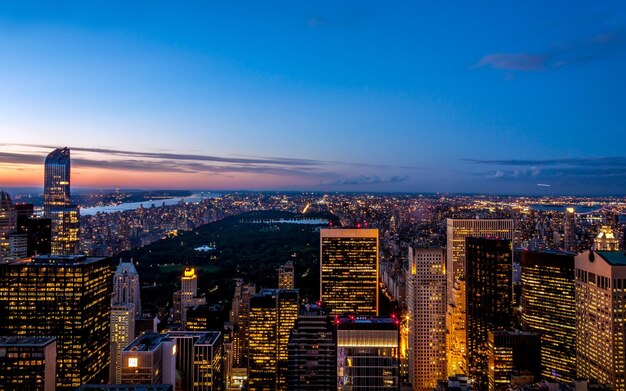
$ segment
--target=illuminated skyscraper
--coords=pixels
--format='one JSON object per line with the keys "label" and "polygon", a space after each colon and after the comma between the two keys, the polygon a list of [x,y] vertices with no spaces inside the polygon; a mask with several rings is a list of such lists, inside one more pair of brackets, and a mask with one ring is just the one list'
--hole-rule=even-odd
{"label": "illuminated skyscraper", "polygon": [[563,225],[564,227],[564,249],[567,251],[577,251],[576,222],[576,213],[574,208],[567,208],[565,212]]}
{"label": "illuminated skyscraper", "polygon": [[297,318],[299,307],[298,290],[264,289],[259,293],[250,299],[250,320],[248,336],[249,344],[249,364],[248,379],[250,389],[263,390],[267,389],[274,390],[285,390],[288,361],[288,346],[289,336]]}
{"label": "illuminated skyscraper", "polygon": [[16,232],[17,232],[17,211],[8,193],[0,190],[0,262],[7,261],[10,259],[10,236]]}
{"label": "illuminated skyscraper", "polygon": [[597,236],[594,241],[594,251],[619,251],[619,241],[613,232],[612,228],[609,226],[602,226]]}
{"label": "illuminated skyscraper", "polygon": [[337,329],[337,390],[344,390],[362,391],[369,390],[399,389],[399,368],[400,342],[399,323],[397,319],[387,318],[350,316],[337,318],[335,322]]}
{"label": "illuminated skyscraper", "polygon": [[541,335],[541,352],[542,376],[546,379],[559,379],[570,381],[576,377],[576,315],[574,269],[574,253],[548,251],[538,252],[522,251],[520,261],[522,270],[521,277],[521,291],[522,325],[525,330],[537,332]]}
{"label": "illuminated skyscraper", "polygon": [[279,267],[278,274],[278,289],[294,289],[294,278],[295,276],[294,265],[292,261],[289,261],[283,265]]}
{"label": "illuminated skyscraper", "polygon": [[446,357],[446,312],[447,306],[446,293],[445,252],[444,248],[417,248],[409,247],[409,271],[407,277],[407,305],[409,313],[409,378],[414,390],[431,390],[435,388],[438,380],[447,378]]}
{"label": "illuminated skyscraper", "polygon": [[127,304],[114,304],[111,308],[111,315],[110,336],[111,354],[109,376],[109,380],[111,384],[121,384],[121,367],[122,361],[121,354],[122,350],[134,340],[135,322],[135,312],[133,304],[129,303]]}
{"label": "illuminated skyscraper", "polygon": [[480,389],[485,387],[488,383],[488,331],[494,331],[508,328],[512,326],[512,240],[491,238],[477,238],[467,237],[466,242],[467,312],[467,333],[468,373],[474,380]]}
{"label": "illuminated skyscraper", "polygon": [[185,331],[171,331],[167,333],[167,337],[176,341],[176,368],[181,374],[183,389],[191,391],[219,391],[224,390],[224,358],[223,333],[216,331],[199,331],[195,332]]}
{"label": "illuminated skyscraper", "polygon": [[100,380],[96,377],[108,367],[110,356],[109,350],[111,278],[110,261],[104,258],[90,258],[83,256],[40,256],[34,258],[11,262],[0,266],[0,335],[57,336],[57,389],[73,389],[92,380]]}
{"label": "illuminated skyscraper", "polygon": [[489,330],[488,335],[488,380],[489,384],[488,389],[494,391],[503,386],[510,386],[512,373],[515,371],[520,375],[526,376],[529,380],[528,383],[533,383],[539,380],[540,372],[540,356],[541,344],[539,334],[532,332],[522,332],[518,330],[494,331]]}
{"label": "illuminated skyscraper", "polygon": [[60,149],[56,149],[49,154],[45,159],[44,176],[44,217],[51,218],[51,210],[55,208],[63,208],[71,205],[70,196],[70,151],[68,147]]}
{"label": "illuminated skyscraper", "polygon": [[287,389],[303,391],[337,391],[336,376],[337,364],[334,326],[324,310],[316,305],[307,305],[305,309],[300,312],[290,336],[288,346],[288,356]]}
{"label": "illuminated skyscraper", "polygon": [[234,368],[247,368],[248,346],[248,340],[247,336],[249,324],[250,302],[250,298],[256,294],[256,287],[254,283],[244,283],[243,279],[236,279],[235,284],[235,292],[232,303],[230,319],[233,328],[232,335],[232,364]]}
{"label": "illuminated skyscraper", "polygon": [[132,260],[129,262],[125,262],[121,260],[115,272],[113,279],[113,288],[112,303],[117,304],[121,303],[128,304],[133,304],[135,312],[134,317],[141,317],[140,283],[138,273]]}
{"label": "illuminated skyscraper", "polygon": [[321,288],[320,286],[321,301],[332,316],[350,313],[362,315],[378,315],[378,229],[320,229],[320,235]]}
{"label": "illuminated skyscraper", "polygon": [[179,295],[179,300],[174,299],[175,306],[174,307],[175,313],[180,314],[180,321],[182,326],[185,327],[186,323],[186,315],[187,309],[197,305],[206,304],[206,298],[197,296],[197,276],[195,273],[195,269],[191,267],[186,267],[181,278],[181,290],[174,293],[175,296]]}
{"label": "illuminated skyscraper", "polygon": [[576,360],[577,376],[583,378],[593,378],[602,384],[611,384],[616,391],[626,391],[625,335],[626,319],[626,254],[622,252],[587,251],[575,257],[576,299],[576,348],[577,356]]}
{"label": "illuminated skyscraper", "polygon": [[466,262],[465,251],[465,241],[467,237],[484,237],[489,236],[512,240],[514,239],[514,222],[510,219],[447,219],[447,263],[446,270],[448,282],[448,309],[446,318],[447,336],[446,341],[448,377],[457,374],[466,374],[468,370],[466,346],[467,339],[466,330],[466,299],[465,286],[466,282],[465,273]]}
{"label": "illuminated skyscraper", "polygon": [[56,341],[54,337],[0,337],[0,389],[5,390],[55,391],[56,377]]}
{"label": "illuminated skyscraper", "polygon": [[177,351],[176,340],[164,334],[145,333],[141,335],[136,339],[122,351],[121,384],[176,384],[176,355]]}

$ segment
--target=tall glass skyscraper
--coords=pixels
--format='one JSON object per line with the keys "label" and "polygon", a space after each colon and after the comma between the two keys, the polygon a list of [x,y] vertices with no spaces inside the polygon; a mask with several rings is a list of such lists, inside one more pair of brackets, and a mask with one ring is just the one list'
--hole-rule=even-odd
{"label": "tall glass skyscraper", "polygon": [[45,159],[44,180],[44,217],[51,218],[51,210],[54,208],[70,206],[70,149],[66,147],[61,149],[56,149],[49,154]]}

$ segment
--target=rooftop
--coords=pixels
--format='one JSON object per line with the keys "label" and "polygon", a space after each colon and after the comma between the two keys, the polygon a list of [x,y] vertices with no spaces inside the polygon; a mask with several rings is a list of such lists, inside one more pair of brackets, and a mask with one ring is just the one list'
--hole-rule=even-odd
{"label": "rooftop", "polygon": [[173,390],[173,386],[168,384],[158,385],[120,385],[100,384],[96,384],[92,385],[86,384],[88,385],[83,385],[76,390],[79,391],[87,391],[91,390],[110,391],[169,391]]}
{"label": "rooftop", "polygon": [[184,337],[199,337],[195,340],[194,345],[198,344],[207,345],[213,345],[217,341],[221,334],[221,332],[217,331],[171,331],[166,334],[169,338]]}
{"label": "rooftop", "polygon": [[156,333],[144,333],[134,340],[131,344],[126,347],[123,351],[127,352],[129,351],[142,352],[153,351],[163,342],[167,340],[171,340],[168,335]]}
{"label": "rooftop", "polygon": [[0,337],[0,346],[4,347],[11,346],[45,346],[55,341],[57,339],[54,337],[46,337],[8,336]]}
{"label": "rooftop", "polygon": [[599,251],[595,252],[604,259],[610,264],[614,266],[626,266],[626,253],[622,251]]}
{"label": "rooftop", "polygon": [[13,265],[20,265],[24,264],[33,265],[40,265],[53,266],[57,265],[62,266],[69,266],[95,263],[106,258],[102,257],[88,257],[84,255],[38,255],[40,256],[13,261],[8,264]]}
{"label": "rooftop", "polygon": [[392,317],[361,316],[360,316],[344,316],[335,318],[335,324],[342,329],[377,329],[381,330],[398,329],[399,325],[399,319]]}

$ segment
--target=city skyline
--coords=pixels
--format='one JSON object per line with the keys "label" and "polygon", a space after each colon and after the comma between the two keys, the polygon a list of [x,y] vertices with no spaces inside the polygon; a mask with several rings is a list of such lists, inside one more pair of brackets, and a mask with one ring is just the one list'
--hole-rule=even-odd
{"label": "city skyline", "polygon": [[141,2],[118,9],[103,3],[76,4],[71,7],[2,5],[0,49],[11,54],[0,68],[0,83],[7,92],[0,101],[0,182],[5,187],[40,186],[43,176],[41,162],[51,149],[68,146],[72,150],[73,188],[102,187],[257,190],[446,192],[548,195],[563,194],[622,194],[626,184],[626,159],[620,146],[624,136],[624,84],[626,9],[623,3],[579,4],[565,8],[537,3],[473,5],[455,4],[455,11],[432,5],[378,5],[370,2],[338,5],[329,3],[258,5],[191,5],[185,9]]}

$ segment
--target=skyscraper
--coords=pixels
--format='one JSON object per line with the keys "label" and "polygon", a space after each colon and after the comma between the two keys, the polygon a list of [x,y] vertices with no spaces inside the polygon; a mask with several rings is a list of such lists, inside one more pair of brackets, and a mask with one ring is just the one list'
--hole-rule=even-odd
{"label": "skyscraper", "polygon": [[205,331],[196,332],[188,331],[173,331],[167,332],[167,337],[173,339],[176,343],[176,369],[181,373],[183,389],[191,391],[219,391],[224,390],[224,358],[223,335],[220,331]]}
{"label": "skyscraper", "polygon": [[399,323],[398,319],[388,318],[351,316],[336,318],[335,322],[337,329],[337,390],[370,390],[399,389],[399,365],[400,346]]}
{"label": "skyscraper", "polygon": [[619,240],[615,235],[611,226],[602,226],[599,232],[594,241],[594,245],[593,249],[596,251],[619,251]]}
{"label": "skyscraper", "polygon": [[175,308],[174,307],[175,313],[180,313],[180,321],[182,326],[185,327],[186,323],[186,313],[188,309],[197,305],[206,304],[206,298],[197,296],[197,276],[193,267],[186,267],[181,278],[181,290],[174,293],[175,296],[179,295],[179,299],[174,298]]}
{"label": "skyscraper", "polygon": [[10,260],[10,236],[16,232],[17,232],[17,211],[8,193],[0,190],[0,262],[6,261]]}
{"label": "skyscraper", "polygon": [[70,149],[66,147],[61,149],[56,149],[49,154],[45,159],[44,176],[44,217],[51,218],[51,210],[55,208],[63,208],[71,205],[70,196]]}
{"label": "skyscraper", "polygon": [[68,147],[60,149],[55,149],[46,157],[44,171],[44,218],[51,218],[51,253],[55,255],[70,255],[78,253],[79,229],[79,210],[75,205],[71,205],[70,196],[70,151]]}
{"label": "skyscraper", "polygon": [[121,259],[113,277],[113,287],[112,304],[134,304],[134,317],[141,317],[140,283],[138,273],[132,260],[129,262],[124,262]]}
{"label": "skyscraper", "polygon": [[447,302],[446,297],[445,250],[441,248],[419,248],[409,247],[409,271],[407,277],[407,304],[409,315],[409,378],[414,390],[431,390],[436,387],[437,381],[446,378],[446,316]]}
{"label": "skyscraper", "polygon": [[249,343],[249,365],[248,378],[250,389],[260,389],[282,390],[286,389],[288,357],[288,346],[289,336],[297,318],[299,307],[299,290],[264,289],[259,293],[250,299],[250,322],[248,335]]}
{"label": "skyscraper", "polygon": [[331,315],[339,315],[349,313],[353,313],[361,315],[378,315],[378,229],[320,229],[320,237],[321,286],[320,288],[321,300]]}
{"label": "skyscraper", "polygon": [[177,348],[175,339],[163,334],[146,333],[141,335],[136,339],[122,351],[121,384],[176,384],[176,352]]}
{"label": "skyscraper", "polygon": [[336,346],[334,334],[334,326],[324,310],[316,305],[307,305],[299,314],[289,339],[288,348],[287,390],[336,391],[337,387],[336,376],[337,363],[336,352]]}
{"label": "skyscraper", "polygon": [[0,337],[0,390],[56,391],[56,341],[54,337],[17,337]]}
{"label": "skyscraper", "polygon": [[467,237],[466,243],[467,312],[467,329],[468,373],[478,385],[479,389],[485,389],[488,383],[488,331],[494,331],[504,329],[512,326],[512,240],[491,238],[477,238]]}
{"label": "skyscraper", "polygon": [[41,256],[33,258],[15,261],[0,266],[0,335],[57,336],[57,389],[73,389],[92,380],[98,380],[97,376],[108,367],[110,356],[109,351],[111,276],[109,260],[104,258],[90,258],[83,256]]}
{"label": "skyscraper", "polygon": [[248,340],[247,335],[249,326],[250,298],[256,294],[256,287],[254,283],[244,283],[243,279],[238,278],[235,282],[235,293],[233,298],[230,317],[230,321],[232,325],[232,364],[234,368],[247,368],[248,346]]}
{"label": "skyscraper", "polygon": [[280,266],[278,272],[278,289],[294,289],[294,280],[295,274],[293,261],[289,261]]}
{"label": "skyscraper", "polygon": [[448,282],[448,310],[446,318],[447,336],[446,340],[447,348],[447,358],[448,376],[468,373],[466,345],[467,340],[466,329],[466,295],[465,288],[466,280],[465,269],[466,265],[465,248],[465,241],[467,237],[482,237],[491,236],[514,240],[514,221],[510,219],[447,219],[447,263],[446,270]]}
{"label": "skyscraper", "polygon": [[576,222],[576,213],[574,208],[567,208],[565,212],[563,223],[564,231],[564,250],[569,251],[577,251]]}
{"label": "skyscraper", "polygon": [[498,389],[502,386],[507,386],[511,384],[511,376],[514,371],[529,378],[529,384],[539,380],[541,364],[541,358],[540,354],[541,346],[540,337],[538,333],[530,332],[522,332],[518,330],[509,330],[493,331],[489,330],[488,335],[488,373],[489,391],[494,391]]}
{"label": "skyscraper", "polygon": [[110,349],[111,353],[109,375],[109,382],[112,384],[121,384],[121,372],[122,362],[121,351],[134,340],[135,322],[135,312],[133,303],[126,304],[115,304],[111,306],[110,342]]}
{"label": "skyscraper", "polygon": [[611,384],[616,391],[622,391],[626,389],[625,377],[626,373],[625,351],[626,301],[626,254],[622,252],[587,251],[575,257],[576,299],[576,360],[577,376],[583,378],[593,378],[602,384]]}
{"label": "skyscraper", "polygon": [[535,252],[531,251],[522,251],[520,261],[522,270],[521,275],[521,295],[522,323],[524,330],[538,332],[541,336],[541,353],[542,375],[546,379],[572,381],[576,376],[576,309],[575,300],[574,253],[550,251]]}

